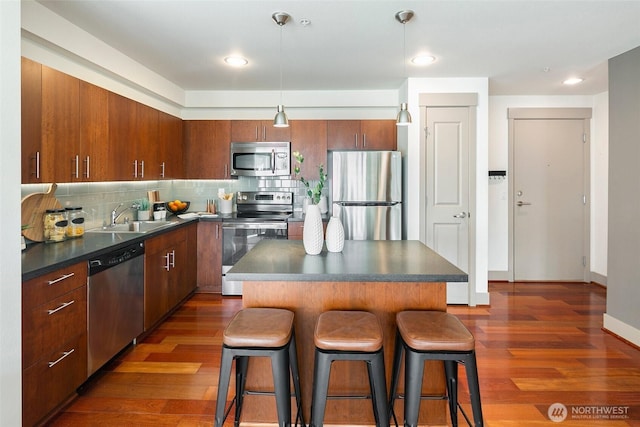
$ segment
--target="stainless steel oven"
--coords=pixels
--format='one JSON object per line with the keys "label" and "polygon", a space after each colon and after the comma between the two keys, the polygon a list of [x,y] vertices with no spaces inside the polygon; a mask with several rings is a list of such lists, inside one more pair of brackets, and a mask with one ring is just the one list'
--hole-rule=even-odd
{"label": "stainless steel oven", "polygon": [[226,272],[261,240],[266,239],[288,239],[287,222],[293,211],[293,194],[289,192],[278,192],[260,191],[258,192],[238,192],[236,196],[237,204],[237,213],[235,218],[224,219],[222,226],[223,233],[222,252],[222,295],[242,295],[242,282],[226,280]]}

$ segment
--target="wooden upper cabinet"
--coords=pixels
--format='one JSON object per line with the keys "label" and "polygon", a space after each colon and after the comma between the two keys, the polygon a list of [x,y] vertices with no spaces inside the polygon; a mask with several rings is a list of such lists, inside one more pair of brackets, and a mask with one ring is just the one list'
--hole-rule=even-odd
{"label": "wooden upper cabinet", "polygon": [[21,183],[35,183],[44,182],[43,178],[42,161],[42,149],[41,145],[42,139],[42,66],[38,63],[22,57],[21,82],[21,173]]}
{"label": "wooden upper cabinet", "polygon": [[236,142],[275,141],[291,141],[291,134],[290,127],[279,128],[273,127],[273,121],[269,120],[233,120],[231,123],[231,141]]}
{"label": "wooden upper cabinet", "polygon": [[[327,121],[323,120],[290,120],[291,138],[291,152],[299,151],[304,157],[304,161],[301,166],[301,170],[300,175],[306,179],[319,180],[318,165],[322,164],[326,173],[327,167]],[[292,173],[296,163],[294,158],[292,158]]]}
{"label": "wooden upper cabinet", "polygon": [[[179,118],[160,111],[158,114],[158,130],[159,170],[158,175],[160,179],[172,179],[184,177],[183,168],[183,121]],[[155,172],[152,168],[150,172]]]}
{"label": "wooden upper cabinet", "polygon": [[134,102],[120,95],[110,92],[108,102],[109,126],[109,170],[110,180],[131,180],[135,178],[134,164],[134,160],[137,160],[136,139],[137,135],[136,128],[136,123],[137,109]]}
{"label": "wooden upper cabinet", "polygon": [[51,162],[52,179],[57,182],[69,182],[74,181],[79,170],[77,162],[80,144],[79,80],[73,77],[42,65],[42,146],[41,167],[47,169],[45,176],[49,175],[49,166]]}
{"label": "wooden upper cabinet", "polygon": [[136,137],[134,141],[135,148],[134,167],[134,179],[160,179],[162,171],[160,152],[158,145],[158,131],[159,111],[153,108],[137,102],[135,102],[137,111],[136,116]]}
{"label": "wooden upper cabinet", "polygon": [[394,120],[329,120],[327,124],[328,130],[328,150],[396,150],[397,144],[397,134],[396,125]]}
{"label": "wooden upper cabinet", "polygon": [[226,120],[186,120],[184,124],[184,174],[186,178],[195,179],[229,179],[229,174],[231,121]]}
{"label": "wooden upper cabinet", "polygon": [[80,148],[76,162],[78,167],[77,180],[94,181],[104,181],[110,178],[108,171],[109,139],[109,111],[108,107],[109,91],[86,82],[80,81],[79,101],[80,109],[79,133],[80,143]]}

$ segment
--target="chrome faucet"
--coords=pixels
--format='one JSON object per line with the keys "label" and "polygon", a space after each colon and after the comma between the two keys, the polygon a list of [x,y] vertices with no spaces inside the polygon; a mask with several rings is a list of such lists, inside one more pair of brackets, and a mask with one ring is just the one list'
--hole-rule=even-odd
{"label": "chrome faucet", "polygon": [[123,203],[120,203],[119,205],[114,208],[111,212],[111,220],[110,224],[111,226],[115,226],[118,219],[121,215],[129,209],[128,207],[124,208],[123,210],[118,213],[118,209],[123,206]]}

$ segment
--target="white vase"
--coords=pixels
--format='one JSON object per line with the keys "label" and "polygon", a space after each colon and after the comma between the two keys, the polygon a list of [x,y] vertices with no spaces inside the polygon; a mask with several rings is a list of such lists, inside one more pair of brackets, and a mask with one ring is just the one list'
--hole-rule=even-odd
{"label": "white vase", "polygon": [[343,226],[339,217],[332,216],[329,221],[326,230],[326,244],[328,252],[342,252],[344,245],[344,230]]}
{"label": "white vase", "polygon": [[304,219],[303,236],[303,243],[306,253],[310,255],[318,255],[322,250],[324,242],[323,239],[323,227],[321,215],[318,205],[310,204],[307,208]]}
{"label": "white vase", "polygon": [[148,221],[150,218],[150,211],[148,210],[139,210],[138,212],[137,219],[140,221]]}

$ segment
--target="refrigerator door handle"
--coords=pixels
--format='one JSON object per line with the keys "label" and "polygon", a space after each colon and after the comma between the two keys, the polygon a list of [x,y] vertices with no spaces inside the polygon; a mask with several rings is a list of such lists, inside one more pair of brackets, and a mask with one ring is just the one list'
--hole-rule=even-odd
{"label": "refrigerator door handle", "polygon": [[375,206],[394,206],[399,204],[402,202],[344,202],[338,201],[333,203],[336,204],[340,206],[364,206],[368,207]]}

